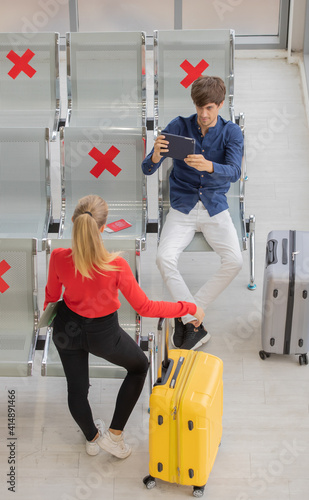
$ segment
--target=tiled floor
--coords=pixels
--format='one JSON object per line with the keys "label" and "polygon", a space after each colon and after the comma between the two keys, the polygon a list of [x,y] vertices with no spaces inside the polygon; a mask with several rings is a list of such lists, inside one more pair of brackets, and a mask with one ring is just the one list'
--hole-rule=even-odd
{"label": "tiled floor", "polygon": [[[244,267],[238,277],[207,312],[206,325],[213,336],[206,349],[224,360],[224,410],[222,443],[205,491],[205,498],[215,500],[302,500],[309,495],[309,367],[299,365],[296,356],[282,357],[274,356],[264,362],[259,358],[262,286],[266,235],[272,229],[291,228],[309,230],[309,135],[304,108],[298,66],[287,64],[285,59],[242,58],[236,58],[236,87],[235,112],[245,111],[246,125],[248,171],[246,215],[253,213],[256,217],[256,291],[248,291],[246,287],[249,275],[248,252],[244,252]],[[167,484],[159,481],[155,489],[147,491],[141,480],[148,472],[148,383],[127,426],[127,438],[133,447],[133,454],[123,462],[102,452],[96,457],[86,456],[83,437],[67,410],[65,380],[40,377],[41,352],[37,352],[33,377],[27,379],[1,378],[0,397],[0,468],[1,472],[0,495],[2,499],[47,500],[158,499],[176,499],[190,497],[192,488]],[[148,235],[147,249],[142,255],[142,285],[148,296],[154,299],[169,298],[154,263],[156,247],[156,235]],[[17,449],[17,493],[8,492],[9,453],[7,427],[7,394],[12,389],[16,390]],[[94,414],[109,422],[120,381],[93,379],[90,396]],[[190,287],[194,290],[208,277],[217,260],[215,254],[191,254],[181,256],[181,268]],[[151,217],[155,214],[154,190],[155,180],[151,179],[149,183]],[[144,334],[156,328],[156,320],[144,320]],[[57,160],[53,159],[54,188],[57,183]],[[40,301],[43,295],[43,286],[41,282]]]}

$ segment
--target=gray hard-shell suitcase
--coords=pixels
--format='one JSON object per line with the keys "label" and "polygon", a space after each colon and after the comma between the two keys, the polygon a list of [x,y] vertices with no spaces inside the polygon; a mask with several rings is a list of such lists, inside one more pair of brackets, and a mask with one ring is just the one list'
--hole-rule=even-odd
{"label": "gray hard-shell suitcase", "polygon": [[269,232],[267,240],[265,270],[264,274],[263,295],[262,326],[261,332],[262,338],[262,349],[259,354],[262,360],[274,353],[281,354],[298,354],[300,364],[308,364],[309,338],[309,299],[308,295],[309,287],[309,232],[289,230],[278,230]]}

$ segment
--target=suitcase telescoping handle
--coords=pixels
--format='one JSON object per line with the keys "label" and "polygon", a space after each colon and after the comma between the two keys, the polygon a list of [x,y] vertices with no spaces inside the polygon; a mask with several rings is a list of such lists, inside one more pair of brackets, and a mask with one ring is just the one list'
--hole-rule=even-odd
{"label": "suitcase telescoping handle", "polygon": [[168,367],[169,362],[168,357],[168,351],[169,331],[169,320],[166,318],[160,318],[158,324],[158,330],[162,331],[163,329],[164,336],[163,334],[164,348],[164,353],[162,363],[163,368],[167,369]]}
{"label": "suitcase telescoping handle", "polygon": [[[171,373],[173,366],[173,360],[170,360],[168,356],[169,329],[169,320],[165,318],[160,318],[158,324],[158,331],[164,332],[163,338],[164,342],[164,354],[162,362],[162,374],[161,379],[162,383],[165,383]],[[177,378],[179,374],[185,358],[182,356],[179,357],[174,373],[171,379],[169,387],[173,389],[175,388]]]}
{"label": "suitcase telescoping handle", "polygon": [[[168,380],[173,368],[174,362],[173,360],[168,358],[168,350],[169,328],[169,320],[165,318],[160,318],[158,324],[158,334],[160,339],[158,352],[159,356],[158,362],[158,366],[161,366],[161,376],[159,377],[154,385],[164,385]],[[162,347],[164,347],[164,353],[162,357]]]}

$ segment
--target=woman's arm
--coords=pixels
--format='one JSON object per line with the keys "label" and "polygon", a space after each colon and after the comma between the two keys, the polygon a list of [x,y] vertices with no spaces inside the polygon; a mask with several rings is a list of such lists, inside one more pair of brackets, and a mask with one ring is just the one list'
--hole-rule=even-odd
{"label": "woman's arm", "polygon": [[[170,318],[179,317],[188,314],[195,316],[197,309],[196,304],[183,301],[176,302],[156,301],[149,300],[147,296],[138,284],[132,272],[128,263],[123,259],[121,259],[121,270],[119,273],[119,280],[118,287],[121,292],[138,314],[145,317],[163,317]],[[198,313],[200,316],[200,309]]]}

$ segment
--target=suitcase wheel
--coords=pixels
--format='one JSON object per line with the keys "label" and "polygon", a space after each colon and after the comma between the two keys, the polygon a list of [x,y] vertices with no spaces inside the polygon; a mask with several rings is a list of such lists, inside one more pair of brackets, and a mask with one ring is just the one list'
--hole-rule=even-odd
{"label": "suitcase wheel", "polygon": [[156,483],[155,478],[150,475],[144,477],[143,482],[145,485],[147,489],[153,489],[156,485]]}
{"label": "suitcase wheel", "polygon": [[308,356],[307,354],[303,354],[299,356],[299,364],[302,365],[308,365]]}
{"label": "suitcase wheel", "polygon": [[264,360],[269,357],[270,357],[270,354],[265,352],[266,351],[261,350],[260,352],[259,350],[259,355],[262,360]]}
{"label": "suitcase wheel", "polygon": [[197,498],[201,498],[203,496],[204,492],[205,486],[200,487],[194,486],[193,489],[193,496]]}

